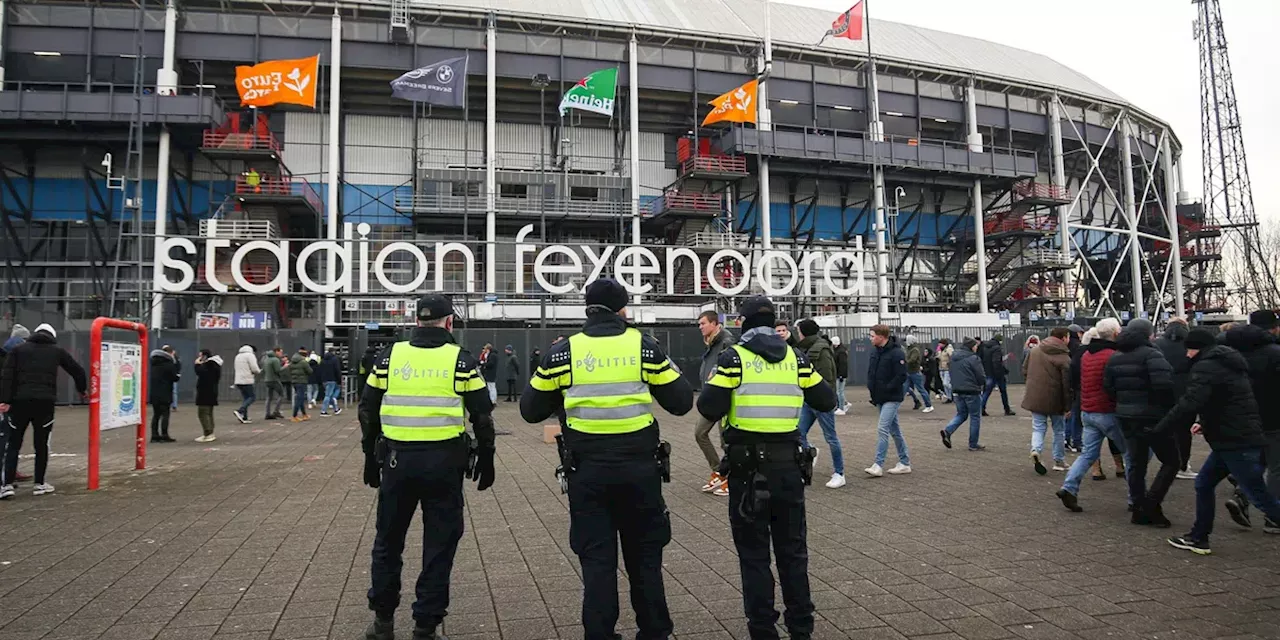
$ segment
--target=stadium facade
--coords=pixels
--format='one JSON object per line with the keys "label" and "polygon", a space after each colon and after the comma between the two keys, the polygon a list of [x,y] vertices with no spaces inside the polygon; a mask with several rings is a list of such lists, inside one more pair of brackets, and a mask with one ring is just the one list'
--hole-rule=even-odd
{"label": "stadium facade", "polygon": [[[343,328],[404,323],[413,291],[439,288],[466,294],[460,306],[476,322],[520,323],[578,318],[575,297],[588,274],[614,272],[605,252],[637,244],[669,253],[664,265],[634,277],[656,286],[636,304],[642,322],[685,322],[707,307],[730,311],[735,290],[786,289],[785,312],[798,316],[863,311],[1034,311],[1046,316],[1211,311],[1222,308],[1222,283],[1210,279],[1219,233],[1180,193],[1180,141],[1164,122],[1073,70],[1041,55],[977,39],[875,20],[870,26],[877,74],[871,78],[866,41],[819,40],[834,18],[831,12],[773,3],[767,48],[760,0],[636,0],[604,4],[557,0],[344,1],[278,0],[100,1],[0,0],[0,234],[5,312],[63,315],[70,322],[102,315],[142,318],[167,327],[193,327],[202,312],[251,312],[284,326]],[[240,108],[236,66],[319,55],[316,107]],[[393,99],[388,83],[410,69],[461,57],[466,100],[460,109]],[[698,127],[710,101],[768,67],[760,98],[769,107],[759,125]],[[610,66],[619,72],[613,116],[558,108],[561,95],[585,75]],[[301,282],[332,282],[346,261],[361,267],[360,283],[327,295]],[[347,261],[300,252],[321,237],[355,242]],[[187,268],[155,269],[158,249]],[[751,279],[765,249],[777,268]],[[812,273],[781,287],[798,266]],[[169,251],[183,237],[198,250]]]}

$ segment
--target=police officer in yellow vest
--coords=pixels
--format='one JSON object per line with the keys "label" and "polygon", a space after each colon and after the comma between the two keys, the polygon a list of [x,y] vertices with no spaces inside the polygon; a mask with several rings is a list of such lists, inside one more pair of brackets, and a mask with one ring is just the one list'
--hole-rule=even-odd
{"label": "police officer in yellow vest", "polygon": [[[359,408],[365,456],[364,483],[379,490],[375,538],[372,553],[372,585],[367,594],[375,619],[363,636],[368,640],[394,640],[393,616],[400,600],[402,560],[406,534],[420,504],[423,510],[423,568],[416,585],[414,640],[444,640],[436,631],[448,608],[450,575],[458,544],[463,534],[463,477],[475,479],[481,492],[495,482],[493,407],[475,358],[456,344],[452,335],[454,309],[448,296],[433,294],[418,301],[417,326],[408,342],[398,342],[377,356]],[[475,447],[464,426],[464,415],[469,415],[474,433]]]}
{"label": "police officer in yellow vest", "polygon": [[804,352],[791,347],[775,331],[776,312],[770,299],[754,296],[741,306],[742,332],[739,343],[721,353],[716,366],[699,395],[697,409],[706,420],[723,420],[726,451],[720,471],[728,474],[731,530],[738,554],[749,634],[752,640],[777,640],[774,581],[770,566],[770,542],[773,546],[785,607],[785,624],[793,640],[810,640],[814,629],[814,610],[809,585],[804,486],[810,484],[816,450],[803,448],[797,425],[803,403],[818,411],[834,410],[837,398],[831,386],[814,370]]}
{"label": "police officer in yellow vest", "polygon": [[654,341],[628,325],[624,316],[629,294],[615,279],[592,281],[585,293],[587,319],[583,331],[550,347],[526,387],[520,406],[522,418],[536,424],[558,414],[562,425],[562,464],[567,476],[570,513],[570,545],[581,561],[584,590],[582,618],[585,640],[620,640],[614,630],[619,616],[617,573],[619,537],[628,575],[639,640],[661,640],[669,637],[673,628],[665,597],[662,573],[662,553],[671,536],[670,522],[661,489],[664,464],[669,464],[669,447],[660,442],[658,425],[651,411],[654,399],[669,413],[682,416],[693,408],[692,387]]}

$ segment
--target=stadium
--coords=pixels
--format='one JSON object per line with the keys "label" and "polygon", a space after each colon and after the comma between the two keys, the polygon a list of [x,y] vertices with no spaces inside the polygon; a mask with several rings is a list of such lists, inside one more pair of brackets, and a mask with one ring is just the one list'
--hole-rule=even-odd
{"label": "stadium", "polygon": [[[731,313],[737,296],[759,290],[775,294],[790,317],[913,311],[1078,317],[1223,310],[1217,230],[1182,193],[1179,137],[1156,115],[1046,56],[982,40],[872,19],[865,39],[823,38],[836,16],[828,11],[753,0],[631,0],[604,4],[548,0],[357,1],[266,0],[100,1],[0,0],[0,243],[5,273],[0,288],[7,315],[62,319],[65,325],[103,315],[141,319],[155,328],[191,328],[239,313],[253,325],[347,331],[411,324],[414,294],[431,289],[457,292],[460,312],[479,326],[575,323],[581,316],[580,289],[590,275],[630,273],[638,288],[634,318],[649,324],[688,323],[706,308]],[[318,56],[313,106],[244,107],[236,66]],[[451,60],[447,80],[459,89],[453,106],[393,97],[390,84],[408,71]],[[713,99],[762,74],[757,123],[701,126]],[[562,95],[599,70],[616,70],[616,97],[605,112],[561,107]]]}

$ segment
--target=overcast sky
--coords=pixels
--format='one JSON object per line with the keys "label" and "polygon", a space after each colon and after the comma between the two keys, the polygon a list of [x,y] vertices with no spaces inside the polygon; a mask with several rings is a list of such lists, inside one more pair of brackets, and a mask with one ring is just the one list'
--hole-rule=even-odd
{"label": "overcast sky", "polygon": [[[1186,188],[1197,200],[1202,190],[1201,173],[1198,48],[1191,31],[1196,11],[1190,0],[1075,0],[1066,3],[1017,0],[871,0],[871,17],[982,38],[1044,54],[1086,75],[1155,116],[1171,124],[1184,149],[1183,157]],[[1258,215],[1260,219],[1280,219],[1280,81],[1280,0],[1221,0]],[[853,5],[853,0],[774,0],[832,10],[833,17]]]}

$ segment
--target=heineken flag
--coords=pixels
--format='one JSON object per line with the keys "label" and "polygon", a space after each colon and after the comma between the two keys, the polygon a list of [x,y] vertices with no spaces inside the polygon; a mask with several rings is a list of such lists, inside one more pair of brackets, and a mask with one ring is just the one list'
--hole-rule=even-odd
{"label": "heineken flag", "polygon": [[579,109],[612,116],[616,94],[617,82],[617,67],[595,71],[579,81],[565,93],[560,105],[560,114],[563,118],[568,109]]}
{"label": "heineken flag", "polygon": [[465,103],[467,58],[460,57],[441,61],[407,72],[390,83],[393,96],[401,99],[451,107],[462,107]]}

